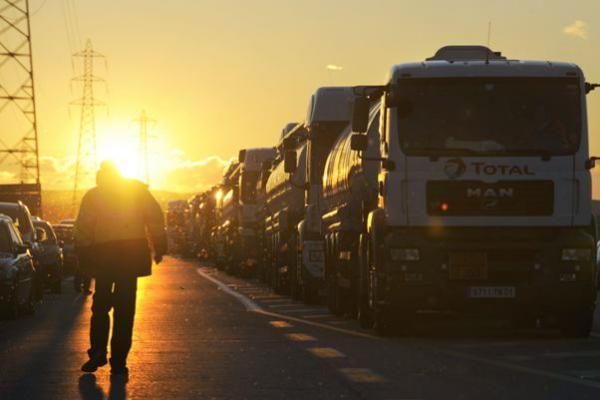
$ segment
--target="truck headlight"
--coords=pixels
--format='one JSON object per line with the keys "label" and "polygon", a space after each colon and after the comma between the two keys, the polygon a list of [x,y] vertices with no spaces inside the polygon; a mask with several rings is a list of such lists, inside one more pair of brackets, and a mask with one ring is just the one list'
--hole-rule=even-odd
{"label": "truck headlight", "polygon": [[390,257],[392,261],[420,261],[420,254],[419,249],[413,248],[394,248],[390,250]]}
{"label": "truck headlight", "polygon": [[591,261],[591,249],[581,248],[562,248],[561,261]]}

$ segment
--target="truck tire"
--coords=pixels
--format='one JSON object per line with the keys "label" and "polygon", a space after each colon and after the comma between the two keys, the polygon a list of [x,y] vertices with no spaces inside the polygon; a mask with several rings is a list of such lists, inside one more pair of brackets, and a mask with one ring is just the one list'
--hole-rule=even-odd
{"label": "truck tire", "polygon": [[357,317],[360,327],[366,329],[372,328],[373,324],[373,320],[372,311],[369,304],[369,277],[370,263],[369,238],[366,234],[361,234],[359,244],[359,275],[358,282],[357,305]]}
{"label": "truck tire", "polygon": [[341,289],[337,282],[337,278],[335,275],[328,278],[327,302],[328,308],[331,313],[338,316],[343,314],[342,296]]}
{"label": "truck tire", "polygon": [[593,326],[594,303],[590,304],[592,305],[583,306],[574,310],[563,312],[563,314],[559,320],[559,327],[562,336],[568,338],[585,338],[589,336]]}

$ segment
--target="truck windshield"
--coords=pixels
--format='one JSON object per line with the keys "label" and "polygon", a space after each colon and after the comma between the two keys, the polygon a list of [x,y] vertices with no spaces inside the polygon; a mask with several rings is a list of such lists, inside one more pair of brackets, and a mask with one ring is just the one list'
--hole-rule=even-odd
{"label": "truck windshield", "polygon": [[475,155],[479,154],[518,155],[570,155],[578,150],[581,132],[581,106],[579,80],[575,78],[433,78],[429,79],[401,79],[394,96],[397,107],[399,136],[403,151],[408,155]]}
{"label": "truck windshield", "polygon": [[243,171],[241,178],[241,201],[246,204],[249,204],[255,202],[256,198],[257,187],[258,179],[260,175],[260,171]]}

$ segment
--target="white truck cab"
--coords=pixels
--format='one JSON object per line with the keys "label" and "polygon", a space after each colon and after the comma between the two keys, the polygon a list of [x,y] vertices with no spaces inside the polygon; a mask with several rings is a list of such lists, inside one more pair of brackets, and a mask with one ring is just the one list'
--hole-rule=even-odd
{"label": "white truck cab", "polygon": [[[491,307],[527,319],[552,315],[558,318],[562,333],[584,337],[590,331],[596,291],[595,226],[592,221],[590,169],[596,159],[589,157],[586,94],[596,86],[587,84],[580,68],[572,63],[512,60],[481,46],[446,46],[426,61],[394,65],[386,87],[355,87],[354,131],[367,131],[368,111],[365,100],[381,96],[379,135],[381,154],[378,182],[379,194],[378,207],[370,213],[367,224],[366,257],[362,272],[366,281],[363,307],[367,309],[380,327],[399,320],[407,325],[417,311],[425,309],[484,311]],[[363,150],[364,144],[356,137],[354,150]]]}

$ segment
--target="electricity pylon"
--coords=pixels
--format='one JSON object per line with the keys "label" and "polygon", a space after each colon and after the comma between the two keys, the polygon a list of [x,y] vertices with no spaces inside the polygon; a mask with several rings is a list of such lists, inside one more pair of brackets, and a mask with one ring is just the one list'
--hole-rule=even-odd
{"label": "electricity pylon", "polygon": [[73,208],[76,209],[78,200],[78,192],[81,188],[90,183],[90,178],[94,173],[97,167],[96,124],[95,107],[105,105],[94,97],[94,84],[104,80],[94,75],[95,60],[104,56],[93,49],[92,42],[88,39],[84,50],[74,54],[73,58],[83,58],[83,74],[73,80],[82,83],[83,93],[81,98],[71,103],[81,107],[80,121],[74,183],[73,200]]}
{"label": "electricity pylon", "polygon": [[[20,181],[20,185],[5,185],[1,188],[3,197],[10,194],[15,195],[28,204],[33,212],[41,213],[41,195],[37,121],[34,83],[29,0],[0,0],[0,130],[7,136],[0,137],[0,164],[8,165],[7,160],[14,161],[17,167],[7,171]],[[15,144],[10,145],[7,140]]]}
{"label": "electricity pylon", "polygon": [[149,143],[150,139],[155,138],[148,133],[149,125],[155,123],[156,121],[149,119],[146,113],[143,109],[140,116],[136,121],[139,125],[140,152],[143,158],[142,163],[143,161],[144,175],[146,184],[150,185],[149,153]]}

